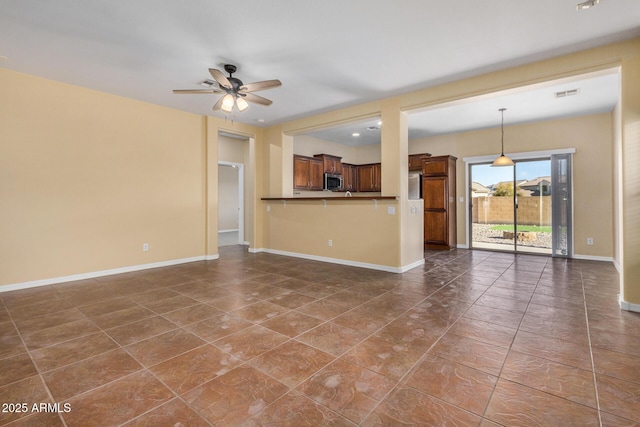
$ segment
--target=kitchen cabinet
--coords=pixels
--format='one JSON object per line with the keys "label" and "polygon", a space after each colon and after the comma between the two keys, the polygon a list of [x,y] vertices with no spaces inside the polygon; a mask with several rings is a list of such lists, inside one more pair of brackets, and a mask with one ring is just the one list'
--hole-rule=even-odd
{"label": "kitchen cabinet", "polygon": [[322,160],[323,164],[323,173],[328,173],[342,175],[343,173],[343,167],[341,161],[341,157],[331,155],[323,154],[314,155],[314,158]]}
{"label": "kitchen cabinet", "polygon": [[450,249],[455,248],[457,242],[456,203],[456,157],[450,156],[437,156],[422,159],[422,188],[424,203],[424,247],[431,249]]}
{"label": "kitchen cabinet", "polygon": [[305,190],[323,190],[323,169],[324,165],[321,159],[297,155],[294,155],[294,189]]}
{"label": "kitchen cabinet", "polygon": [[362,192],[377,192],[381,191],[381,164],[379,163],[371,164],[357,165],[357,191]]}
{"label": "kitchen cabinet", "polygon": [[422,169],[422,160],[428,158],[432,155],[429,153],[423,153],[421,154],[414,154],[407,156],[409,157],[408,164],[409,171],[421,171]]}
{"label": "kitchen cabinet", "polygon": [[346,191],[352,191],[352,192],[357,190],[357,166],[352,164],[342,163],[343,173],[343,189]]}

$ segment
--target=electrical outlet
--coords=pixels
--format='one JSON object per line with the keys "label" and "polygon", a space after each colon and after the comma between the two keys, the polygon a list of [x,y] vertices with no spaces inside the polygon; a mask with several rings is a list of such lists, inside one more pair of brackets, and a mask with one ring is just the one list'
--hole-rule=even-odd
{"label": "electrical outlet", "polygon": [[143,243],[142,248],[142,249],[144,252],[149,251],[149,244],[147,243]]}
{"label": "electrical outlet", "polygon": [[269,205],[266,206],[266,211],[269,212],[271,211],[271,206]]}
{"label": "electrical outlet", "polygon": [[587,240],[587,245],[593,245],[594,243],[594,239],[592,237],[588,237]]}
{"label": "electrical outlet", "polygon": [[388,214],[391,215],[395,215],[396,213],[396,211],[394,206],[388,206]]}
{"label": "electrical outlet", "polygon": [[333,243],[331,239],[329,239],[328,242],[328,246],[331,247],[332,247]]}

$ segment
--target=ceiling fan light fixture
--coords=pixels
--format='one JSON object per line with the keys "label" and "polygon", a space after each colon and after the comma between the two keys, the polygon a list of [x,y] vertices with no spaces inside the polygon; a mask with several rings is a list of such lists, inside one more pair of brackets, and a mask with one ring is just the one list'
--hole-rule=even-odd
{"label": "ceiling fan light fixture", "polygon": [[235,102],[234,97],[230,94],[228,94],[223,97],[223,99],[221,107],[222,110],[228,113],[231,113]]}
{"label": "ceiling fan light fixture", "polygon": [[249,106],[249,105],[246,100],[241,97],[238,97],[236,100],[236,104],[238,108],[239,111],[242,112],[246,110]]}
{"label": "ceiling fan light fixture", "polygon": [[501,154],[490,166],[494,167],[513,166],[514,164],[512,160],[508,157],[504,155],[504,112],[507,108],[502,108],[498,110],[502,113],[501,132]]}

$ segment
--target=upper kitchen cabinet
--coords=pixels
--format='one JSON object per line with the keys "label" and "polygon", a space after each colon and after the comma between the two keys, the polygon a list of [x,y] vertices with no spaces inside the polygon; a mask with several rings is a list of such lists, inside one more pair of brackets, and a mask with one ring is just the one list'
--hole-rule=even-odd
{"label": "upper kitchen cabinet", "polygon": [[357,166],[352,164],[342,163],[343,171],[343,189],[346,191],[357,191]]}
{"label": "upper kitchen cabinet", "polygon": [[294,155],[294,181],[293,185],[294,189],[305,190],[322,190],[323,186],[323,168],[324,166],[322,160],[310,157]]}
{"label": "upper kitchen cabinet", "polygon": [[381,163],[376,163],[374,164],[357,165],[357,191],[362,192],[377,192],[381,191]]}
{"label": "upper kitchen cabinet", "polygon": [[409,159],[408,163],[409,171],[422,171],[422,160],[428,158],[432,155],[429,153],[423,153],[421,154],[415,154],[409,155]]}
{"label": "upper kitchen cabinet", "polygon": [[342,175],[343,173],[343,166],[341,162],[342,158],[334,155],[322,154],[317,154],[313,156],[318,159],[322,160],[323,164],[324,172],[327,173]]}

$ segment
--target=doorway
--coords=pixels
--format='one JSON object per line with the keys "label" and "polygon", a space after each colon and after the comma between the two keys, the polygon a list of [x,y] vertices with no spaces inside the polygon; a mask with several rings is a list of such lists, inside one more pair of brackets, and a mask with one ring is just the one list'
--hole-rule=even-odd
{"label": "doorway", "polygon": [[219,181],[218,190],[218,247],[243,244],[244,240],[244,164],[228,162],[218,162],[218,177]]}
{"label": "doorway", "polygon": [[470,197],[470,247],[474,248],[523,253],[529,253],[568,257],[571,252],[571,201],[570,154],[562,154],[535,158],[514,159],[514,165],[505,167],[491,167],[490,163],[469,164]]}

